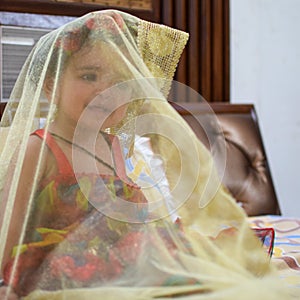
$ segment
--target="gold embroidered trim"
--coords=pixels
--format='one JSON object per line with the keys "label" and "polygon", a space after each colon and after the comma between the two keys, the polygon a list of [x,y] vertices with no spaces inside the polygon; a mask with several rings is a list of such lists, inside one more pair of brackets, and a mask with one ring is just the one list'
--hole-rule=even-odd
{"label": "gold embroidered trim", "polygon": [[161,90],[164,95],[167,96],[170,88],[173,77],[181,55],[189,37],[188,33],[162,25],[156,24],[141,20],[141,21],[138,27],[138,38],[137,43],[143,60],[149,69],[153,76],[166,79],[165,83]]}

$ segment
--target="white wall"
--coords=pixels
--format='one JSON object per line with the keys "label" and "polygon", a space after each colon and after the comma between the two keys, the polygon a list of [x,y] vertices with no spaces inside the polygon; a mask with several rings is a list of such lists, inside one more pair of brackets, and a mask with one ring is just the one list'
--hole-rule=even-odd
{"label": "white wall", "polygon": [[300,0],[230,0],[230,4],[231,72],[231,103],[254,103],[256,108],[267,154],[277,194],[283,214],[287,216],[295,216],[300,217],[300,20],[299,16],[300,10]]}

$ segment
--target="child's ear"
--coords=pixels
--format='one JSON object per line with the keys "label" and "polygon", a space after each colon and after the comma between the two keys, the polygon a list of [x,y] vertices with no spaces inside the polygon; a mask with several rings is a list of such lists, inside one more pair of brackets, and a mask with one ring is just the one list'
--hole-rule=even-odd
{"label": "child's ear", "polygon": [[44,84],[44,91],[45,95],[49,101],[52,97],[53,88],[54,82],[53,84],[53,79],[49,77],[46,77]]}

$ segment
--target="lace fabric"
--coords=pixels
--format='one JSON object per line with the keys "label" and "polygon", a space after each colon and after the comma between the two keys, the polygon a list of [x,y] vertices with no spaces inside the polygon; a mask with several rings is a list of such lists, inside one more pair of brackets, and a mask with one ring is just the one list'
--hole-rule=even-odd
{"label": "lace fabric", "polygon": [[[166,100],[178,61],[188,39],[187,33],[161,25],[148,22],[117,10],[105,10],[88,14],[42,37],[30,54],[19,76],[1,122],[1,131],[8,133],[1,153],[0,168],[0,184],[1,210],[0,255],[5,283],[25,299],[146,299],[176,297],[183,299],[233,299],[242,295],[265,298],[271,294],[274,299],[289,299],[289,290],[281,284],[259,240],[249,227],[245,214],[220,183],[211,155]],[[72,171],[72,176],[63,176],[60,171],[61,166],[46,139],[31,134],[39,128],[54,140]],[[110,138],[111,148],[100,132],[106,132]],[[123,173],[117,167],[124,164]],[[120,152],[114,150],[118,144]]]}

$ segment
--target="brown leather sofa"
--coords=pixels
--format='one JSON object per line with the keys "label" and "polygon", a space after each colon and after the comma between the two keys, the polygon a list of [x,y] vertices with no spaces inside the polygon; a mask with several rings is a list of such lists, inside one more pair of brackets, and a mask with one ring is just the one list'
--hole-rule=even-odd
{"label": "brown leather sofa", "polygon": [[222,181],[249,216],[257,215],[270,214],[281,215],[280,209],[273,183],[263,143],[255,110],[254,105],[248,104],[210,103],[210,105],[203,103],[170,103],[187,122],[191,127],[199,138],[210,150],[213,154],[217,168],[219,168],[222,162],[220,158],[225,153],[224,174]]}
{"label": "brown leather sofa", "polygon": [[[267,160],[254,106],[249,104],[210,103],[210,105],[199,103],[178,103],[170,102],[173,106],[192,128],[198,137],[213,153],[217,166],[221,164],[222,150],[222,142],[225,142],[226,161],[224,174],[222,181],[249,216],[268,214],[281,214]],[[0,114],[4,108],[4,104],[0,103]]]}

